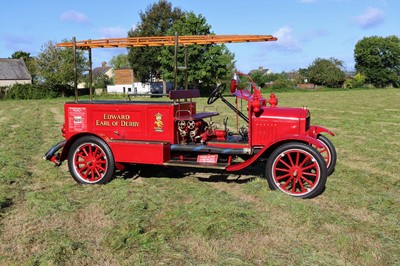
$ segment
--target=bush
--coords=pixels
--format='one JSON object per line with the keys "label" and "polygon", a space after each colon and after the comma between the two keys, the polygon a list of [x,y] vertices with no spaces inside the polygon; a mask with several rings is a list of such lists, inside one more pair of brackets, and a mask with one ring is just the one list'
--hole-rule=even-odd
{"label": "bush", "polygon": [[95,79],[93,83],[93,87],[95,88],[99,88],[106,89],[107,87],[107,85],[113,84],[113,79],[111,79],[106,75],[104,74],[96,78]]}
{"label": "bush", "polygon": [[355,88],[359,88],[364,87],[366,79],[366,77],[359,73],[358,73],[353,77],[355,78],[347,78],[344,83],[343,86],[343,88],[350,89]]}
{"label": "bush", "polygon": [[291,90],[293,89],[295,85],[293,81],[286,79],[277,79],[270,88],[275,91],[276,90]]}
{"label": "bush", "polygon": [[347,78],[344,83],[343,86],[343,88],[350,89],[352,89],[354,87],[353,83],[354,85],[354,80],[350,78]]}
{"label": "bush", "polygon": [[363,87],[365,83],[366,79],[366,76],[363,75],[359,73],[357,73],[354,78],[353,81],[353,87],[357,88],[358,87]]}
{"label": "bush", "polygon": [[317,58],[308,68],[305,72],[311,83],[312,83],[333,88],[338,88],[342,87],[345,80],[345,74],[342,69],[343,67],[343,62],[337,59],[333,58],[327,59]]}
{"label": "bush", "polygon": [[14,84],[7,90],[4,96],[4,99],[39,99],[54,98],[58,96],[58,93],[47,89],[45,87],[33,84]]}
{"label": "bush", "polygon": [[8,88],[6,87],[0,87],[0,99],[3,99],[5,96],[5,94]]}

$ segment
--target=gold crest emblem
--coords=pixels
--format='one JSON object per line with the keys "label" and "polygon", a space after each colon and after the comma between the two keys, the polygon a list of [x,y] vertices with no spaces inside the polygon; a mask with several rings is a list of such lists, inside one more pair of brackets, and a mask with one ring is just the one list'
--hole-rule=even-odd
{"label": "gold crest emblem", "polygon": [[155,120],[154,124],[155,124],[154,130],[157,132],[163,132],[163,123],[162,119],[163,115],[161,113],[157,113],[156,115],[155,113]]}

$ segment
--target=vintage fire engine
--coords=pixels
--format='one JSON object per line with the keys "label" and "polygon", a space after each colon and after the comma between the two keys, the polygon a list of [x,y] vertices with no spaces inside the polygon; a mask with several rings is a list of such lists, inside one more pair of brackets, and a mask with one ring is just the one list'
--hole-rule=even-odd
{"label": "vintage fire engine", "polygon": [[[170,167],[217,169],[228,172],[235,172],[257,164],[265,167],[265,175],[270,188],[300,198],[312,198],[323,192],[327,178],[334,170],[336,162],[336,150],[324,133],[334,135],[329,129],[310,124],[310,111],[306,108],[292,108],[278,107],[278,101],[275,95],[271,94],[268,99],[264,98],[259,89],[250,78],[238,72],[233,76],[229,89],[229,93],[246,104],[243,112],[224,98],[225,84],[221,84],[210,94],[207,103],[211,105],[220,98],[246,124],[235,134],[226,128],[217,129],[210,118],[220,115],[215,111],[198,111],[194,99],[201,95],[197,89],[170,90],[168,101],[154,101],[92,100],[92,92],[88,101],[78,101],[77,92],[75,101],[65,103],[64,108],[65,123],[62,127],[62,135],[65,139],[52,147],[45,155],[45,159],[50,160],[58,166],[67,159],[70,173],[77,182],[84,184],[105,184],[113,178],[116,169],[121,170],[128,164],[159,165]],[[275,37],[268,35],[212,35],[208,36],[175,36],[76,41],[58,44],[58,46],[89,50],[89,60],[91,61],[91,48],[154,46],[175,45],[175,53],[179,45],[229,43],[236,42],[276,41]],[[244,77],[249,79],[251,85],[247,88],[240,88],[240,78]],[[175,58],[175,72],[178,65]]]}

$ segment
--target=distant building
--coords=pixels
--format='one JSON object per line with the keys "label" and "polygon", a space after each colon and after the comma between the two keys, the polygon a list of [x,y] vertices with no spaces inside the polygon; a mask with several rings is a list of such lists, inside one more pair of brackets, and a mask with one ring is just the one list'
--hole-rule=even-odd
{"label": "distant building", "polygon": [[265,67],[261,66],[257,69],[251,70],[248,74],[248,75],[252,75],[255,72],[260,72],[264,75],[267,75],[272,73],[269,69],[265,69],[263,68]]}
{"label": "distant building", "polygon": [[32,84],[32,78],[29,72],[23,59],[0,59],[0,87],[10,86],[14,84]]}
{"label": "distant building", "polygon": [[[128,93],[133,93],[134,91],[134,81],[133,70],[129,68],[122,68],[118,69],[114,69],[114,85],[107,85],[107,93],[121,93],[125,94]],[[137,89],[136,92],[134,93],[137,93]]]}
{"label": "distant building", "polygon": [[121,85],[132,84],[134,83],[134,79],[133,70],[129,68],[120,68],[114,70],[114,84],[117,85]]}
{"label": "distant building", "polygon": [[[109,66],[108,67],[106,62],[102,62],[102,66],[101,67],[97,67],[92,69],[92,73],[93,83],[94,83],[96,79],[104,75],[111,79],[114,75],[113,70],[113,68]],[[87,82],[80,82],[78,85],[78,89],[82,89],[87,88]]]}
{"label": "distant building", "polygon": [[[300,81],[302,77],[299,73],[300,72],[286,72],[285,75],[288,80],[293,81]],[[304,82],[306,82],[305,80]]]}
{"label": "distant building", "polygon": [[113,71],[112,67],[109,66],[108,67],[106,62],[102,62],[102,66],[101,67],[97,67],[92,70],[93,79],[97,78],[98,77],[102,77],[100,76],[105,75],[112,79],[113,75]]}
{"label": "distant building", "polygon": [[345,71],[346,78],[354,78],[356,76],[357,72],[353,70],[349,71]]}
{"label": "distant building", "polygon": [[107,85],[107,93],[112,93],[132,95],[162,94],[169,91],[173,86],[173,82],[165,82],[161,80],[150,82],[145,83],[139,82],[135,79],[134,74],[132,69],[127,67],[128,68],[120,68],[114,70],[114,85]]}
{"label": "distant building", "polygon": [[138,82],[134,82],[130,84],[123,84],[107,85],[107,93],[125,94],[132,95],[136,95],[136,94],[140,95],[145,94],[143,95],[150,94],[163,94],[164,90],[167,94],[173,87],[173,83],[171,82],[167,82],[160,81],[156,82],[150,82],[146,83]]}

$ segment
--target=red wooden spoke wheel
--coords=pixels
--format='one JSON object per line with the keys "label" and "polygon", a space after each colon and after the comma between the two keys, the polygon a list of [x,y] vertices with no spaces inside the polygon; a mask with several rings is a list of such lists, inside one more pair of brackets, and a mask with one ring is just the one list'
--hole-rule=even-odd
{"label": "red wooden spoke wheel", "polygon": [[325,161],[327,166],[327,176],[329,176],[334,172],[336,164],[337,156],[336,150],[334,146],[330,140],[326,137],[322,135],[319,135],[318,138],[324,145],[324,147],[320,148],[318,148],[314,146],[321,154]]}
{"label": "red wooden spoke wheel", "polygon": [[311,198],[316,196],[323,192],[325,186],[327,174],[326,163],[320,153],[314,147],[301,143],[287,143],[277,148],[270,156],[267,162],[266,169],[266,176],[271,189],[277,189],[285,193],[295,197],[306,198]]}
{"label": "red wooden spoke wheel", "polygon": [[78,182],[84,184],[102,184],[108,182],[113,177],[115,166],[114,159],[111,150],[105,142],[99,138],[92,136],[85,136],[78,139],[71,147],[68,157],[68,164],[71,175]]}

